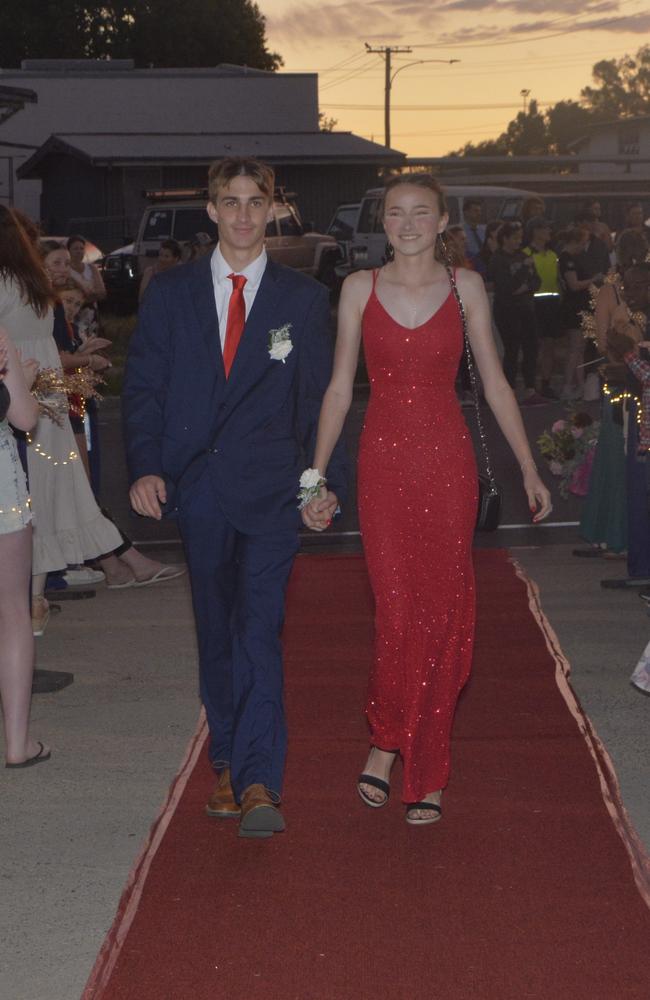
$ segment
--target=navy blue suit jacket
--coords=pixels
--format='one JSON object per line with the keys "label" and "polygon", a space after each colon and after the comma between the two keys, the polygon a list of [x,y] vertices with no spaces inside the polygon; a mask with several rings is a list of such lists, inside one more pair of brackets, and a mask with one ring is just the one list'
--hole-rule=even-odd
{"label": "navy blue suit jacket", "polygon": [[[299,520],[296,496],[301,469],[312,464],[321,399],[331,376],[332,352],[327,289],[310,278],[269,260],[259,287],[228,379],[224,372],[209,255],[154,277],[142,304],[137,327],[130,344],[123,393],[126,448],[131,482],[145,475],[163,476],[168,492],[165,515],[174,515],[209,467],[222,512],[236,529],[250,534],[298,526]],[[329,486],[340,498],[344,497],[347,474],[345,448],[339,440],[328,469]],[[284,363],[269,356],[271,331],[289,325],[292,348]]]}

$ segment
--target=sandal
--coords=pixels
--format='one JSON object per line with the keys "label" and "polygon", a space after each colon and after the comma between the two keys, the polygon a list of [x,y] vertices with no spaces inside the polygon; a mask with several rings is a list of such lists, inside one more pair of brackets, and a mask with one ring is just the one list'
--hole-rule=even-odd
{"label": "sandal", "polygon": [[[387,781],[376,776],[366,773],[362,773],[359,777],[357,783],[357,790],[364,803],[372,808],[380,808],[384,806],[388,803],[390,792],[390,787]],[[361,787],[362,783],[377,789],[384,794],[384,798],[378,801],[367,795]],[[383,752],[397,754],[398,750],[383,751]],[[373,747],[370,749],[381,749]]]}
{"label": "sandal", "polygon": [[169,564],[163,567],[146,578],[142,580],[135,579],[132,585],[137,588],[151,585],[156,583],[175,579],[180,576],[186,573],[186,567],[183,565]]}
{"label": "sandal", "polygon": [[20,769],[27,768],[50,759],[51,755],[51,751],[45,751],[45,748],[42,742],[38,741],[37,740],[39,748],[38,752],[24,761],[17,763],[6,763],[4,768],[11,769]]}
{"label": "sandal", "polygon": [[[439,821],[442,816],[442,810],[439,804],[423,801],[407,804],[406,815],[406,822],[414,826],[425,825],[429,825]],[[410,814],[417,811],[427,811],[432,814],[424,818],[416,818]]]}

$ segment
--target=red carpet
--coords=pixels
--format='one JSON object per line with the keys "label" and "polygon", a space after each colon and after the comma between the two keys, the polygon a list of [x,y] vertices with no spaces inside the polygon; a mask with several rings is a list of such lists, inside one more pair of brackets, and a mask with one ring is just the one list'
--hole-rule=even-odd
{"label": "red carpet", "polygon": [[371,647],[371,602],[362,559],[355,557],[301,556],[292,579],[286,632],[287,694],[291,740],[285,795],[288,832],[264,842],[238,840],[236,824],[207,820],[202,811],[213,782],[199,738],[135,871],[84,994],[84,1000],[408,1000],[419,997],[446,1000],[646,1000],[650,994],[650,882],[647,858],[627,827],[608,760],[574,702],[553,635],[536,611],[534,590],[518,577],[505,552],[477,551],[479,622],[473,678],[461,701],[455,729],[452,781],[443,799],[444,817],[439,825],[415,830],[406,825],[398,793],[384,810],[369,810],[358,799],[353,783],[366,755],[367,737],[361,712]]}

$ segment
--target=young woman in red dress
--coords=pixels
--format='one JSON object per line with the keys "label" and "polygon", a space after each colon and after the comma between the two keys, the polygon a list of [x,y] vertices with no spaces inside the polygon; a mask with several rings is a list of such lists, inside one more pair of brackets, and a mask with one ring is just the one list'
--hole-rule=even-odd
{"label": "young woman in red dress", "polygon": [[[365,804],[378,808],[388,801],[390,772],[397,753],[403,758],[403,799],[408,823],[422,825],[439,820],[441,793],[448,781],[450,733],[457,700],[470,672],[474,633],[475,604],[471,549],[477,509],[477,473],[472,444],[453,386],[464,347],[461,318],[444,261],[441,234],[449,221],[441,188],[429,174],[397,176],[386,185],[383,222],[395,258],[377,271],[359,271],[346,278],[341,295],[334,371],[321,411],[314,465],[323,475],[351,402],[359,350],[362,339],[372,389],[358,457],[358,501],[363,544],[376,605],[375,649],[366,710],[371,732],[371,751],[357,788]],[[454,274],[467,317],[469,342],[481,375],[485,396],[520,465],[534,523],[551,511],[550,495],[537,473],[515,398],[504,376],[493,341],[489,304],[480,275],[459,267]],[[335,498],[324,489],[302,513],[306,524],[318,530],[328,524]]]}

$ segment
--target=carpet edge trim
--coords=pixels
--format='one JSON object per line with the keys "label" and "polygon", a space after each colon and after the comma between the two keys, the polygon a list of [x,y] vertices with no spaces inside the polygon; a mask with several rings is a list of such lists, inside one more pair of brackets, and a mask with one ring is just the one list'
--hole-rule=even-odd
{"label": "carpet edge trim", "polygon": [[147,838],[132,867],[119,901],[114,919],[104,939],[80,1000],[101,1000],[128,933],[137,911],[149,870],[191,775],[204,744],[207,733],[207,724],[203,710],[201,710],[196,728],[189,742],[178,770],[172,781],[160,810],[151,827]]}
{"label": "carpet edge trim", "polygon": [[571,670],[569,662],[564,654],[558,637],[542,607],[539,588],[516,559],[511,557],[512,564],[518,577],[526,587],[530,611],[544,637],[548,651],[555,663],[555,676],[557,687],[577,725],[594,761],[604,803],[614,826],[625,847],[638,891],[645,904],[650,908],[650,859],[623,802],[613,761],[584,710],[569,680]]}

